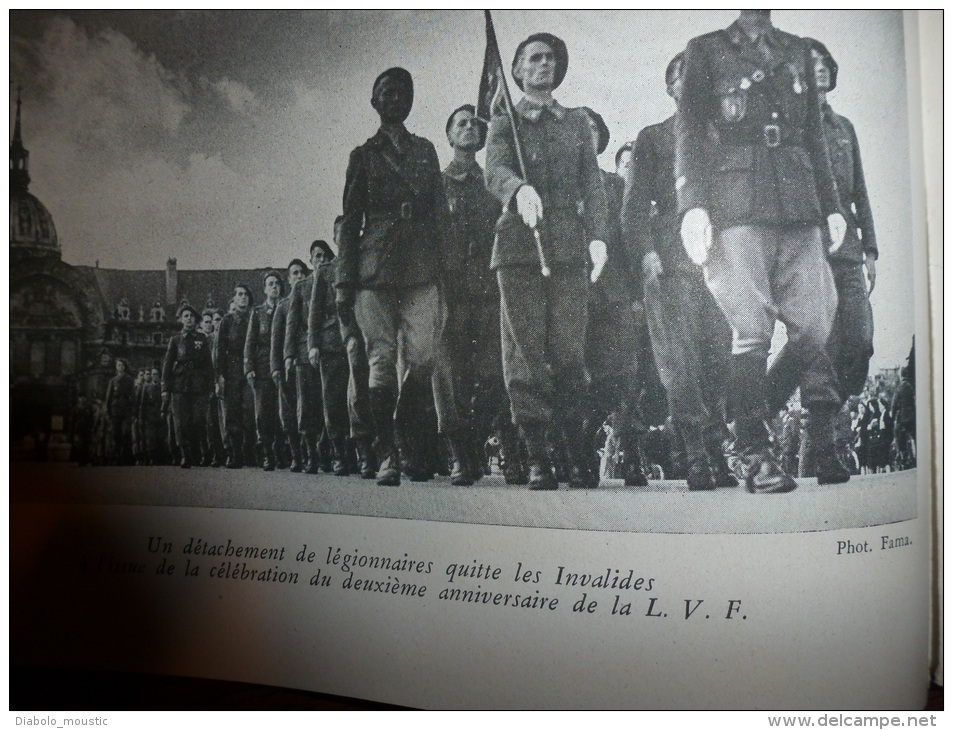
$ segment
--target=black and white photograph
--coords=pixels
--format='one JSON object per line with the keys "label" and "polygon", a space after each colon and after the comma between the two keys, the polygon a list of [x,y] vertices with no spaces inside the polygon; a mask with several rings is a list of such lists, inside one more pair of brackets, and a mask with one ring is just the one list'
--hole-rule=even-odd
{"label": "black and white photograph", "polygon": [[[784,619],[781,567],[791,560],[806,583],[820,560],[841,561],[820,583],[842,586],[846,559],[863,568],[848,580],[889,581],[889,559],[926,567],[932,502],[930,339],[917,15],[900,11],[314,10],[12,10],[9,14],[10,181],[10,499],[18,598],[11,600],[12,664],[86,668],[67,629],[41,639],[45,577],[55,564],[63,588],[110,595],[158,627],[145,596],[163,606],[205,605],[228,582],[217,637],[246,628],[241,602],[265,606],[274,591],[284,627],[345,612],[356,591],[392,593],[426,606],[408,635],[466,604],[512,605],[535,613],[491,618],[531,643],[548,629],[540,612],[624,615],[623,606],[665,623],[669,594],[683,624],[691,623],[692,552],[712,586],[728,577],[772,607],[761,637]],[[69,626],[109,637],[93,668],[254,682],[410,706],[483,708],[618,707],[649,709],[864,706],[908,709],[916,682],[886,693],[873,690],[886,674],[840,696],[823,673],[786,693],[768,680],[719,698],[677,684],[670,695],[613,681],[583,697],[537,676],[525,694],[482,676],[483,696],[460,697],[440,646],[425,676],[443,675],[432,687],[410,691],[368,647],[349,671],[329,680],[325,655],[249,668],[243,649],[201,643],[158,658],[159,635],[125,647],[91,593]],[[928,585],[919,574],[908,592],[919,593],[909,655],[926,662]],[[742,624],[744,597],[725,594],[709,623]],[[710,630],[711,651],[743,652],[746,640]],[[296,598],[334,589],[346,596],[327,606],[299,604]],[[342,620],[327,656],[334,658],[358,628]],[[591,646],[584,661],[622,666],[622,655]],[[506,593],[485,554],[503,562],[504,579],[532,590]],[[190,636],[211,619],[181,618]],[[775,650],[803,639],[789,626]],[[392,611],[393,633],[401,631],[404,607]],[[875,614],[848,633],[883,623]],[[281,635],[276,617],[261,636]],[[764,560],[750,574],[744,554]],[[826,622],[833,608],[806,610]],[[812,545],[795,558],[799,535]]]}

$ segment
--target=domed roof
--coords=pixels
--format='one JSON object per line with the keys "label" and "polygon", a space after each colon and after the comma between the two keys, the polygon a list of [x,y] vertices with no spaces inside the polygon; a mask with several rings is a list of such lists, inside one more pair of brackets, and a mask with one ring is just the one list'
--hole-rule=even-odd
{"label": "domed roof", "polygon": [[10,235],[11,253],[24,253],[30,255],[55,255],[59,257],[61,253],[57,235],[51,214],[35,196],[28,192],[30,178],[28,170],[29,153],[23,146],[21,128],[21,101],[18,89],[17,108],[14,135],[10,148]]}
{"label": "domed roof", "polygon": [[51,214],[39,199],[25,190],[10,189],[10,243],[12,251],[18,250],[26,253],[59,255],[61,252],[56,231]]}

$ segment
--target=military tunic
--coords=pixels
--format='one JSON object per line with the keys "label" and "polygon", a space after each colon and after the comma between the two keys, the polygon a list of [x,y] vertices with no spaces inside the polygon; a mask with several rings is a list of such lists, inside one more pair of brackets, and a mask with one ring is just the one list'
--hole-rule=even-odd
{"label": "military tunic", "polygon": [[[584,357],[588,293],[587,262],[587,237],[604,241],[607,236],[606,199],[585,111],[567,109],[554,101],[543,106],[524,98],[515,106],[516,124],[522,145],[527,177],[522,177],[508,117],[502,111],[493,115],[488,132],[486,180],[488,189],[501,203],[504,211],[497,222],[491,266],[496,270],[500,292],[504,375],[514,424],[550,422],[558,409],[562,422],[582,420],[586,394]],[[531,185],[541,197],[543,216],[538,229],[552,276],[542,278],[533,234],[516,211],[515,195],[522,185]]]}

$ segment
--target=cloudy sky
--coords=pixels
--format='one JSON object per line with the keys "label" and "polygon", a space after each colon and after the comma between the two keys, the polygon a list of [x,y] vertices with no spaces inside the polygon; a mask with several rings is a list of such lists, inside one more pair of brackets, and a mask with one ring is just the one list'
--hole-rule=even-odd
{"label": "cloudy sky", "polygon": [[[449,110],[476,99],[484,48],[483,11],[450,12],[245,11],[10,11],[11,123],[18,84],[23,86],[23,135],[30,155],[31,189],[53,213],[66,262],[116,268],[162,268],[172,255],[183,269],[283,265],[319,237],[330,240],[333,218],[339,213],[348,153],[376,131],[377,119],[369,104],[371,82],[382,69],[401,64],[414,74],[417,98],[407,128],[434,141],[444,164],[451,158],[442,130]],[[893,365],[905,358],[913,329],[911,231],[903,29],[900,13],[807,12],[775,12],[777,27],[824,41],[842,66],[832,106],[853,120],[861,142],[881,252],[878,286],[872,298],[878,327],[875,345],[880,365]],[[615,148],[673,111],[661,78],[667,61],[695,35],[731,24],[736,12],[493,12],[505,65],[521,38],[544,29],[566,39],[570,53],[569,72],[556,97],[567,106],[587,104],[603,114],[613,136],[601,165],[611,170]]]}

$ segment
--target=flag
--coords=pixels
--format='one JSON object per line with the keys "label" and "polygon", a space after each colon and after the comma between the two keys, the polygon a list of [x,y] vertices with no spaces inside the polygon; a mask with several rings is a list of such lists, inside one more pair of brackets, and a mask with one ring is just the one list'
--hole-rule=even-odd
{"label": "flag", "polygon": [[497,42],[495,31],[489,9],[485,10],[486,28],[486,47],[482,73],[480,83],[477,110],[477,116],[488,123],[500,104],[503,103],[505,110],[511,107],[502,61]]}
{"label": "flag", "polygon": [[[503,113],[507,117],[519,168],[518,172],[525,182],[529,183],[520,139],[515,119],[514,109],[507,83],[490,11],[485,9],[486,29],[486,47],[483,68],[481,76],[477,109],[477,116],[489,123],[494,113]],[[540,234],[538,228],[533,228],[533,235],[542,276],[549,277],[550,273]]]}

